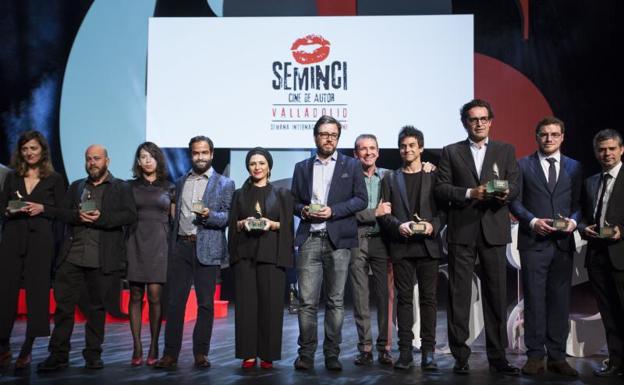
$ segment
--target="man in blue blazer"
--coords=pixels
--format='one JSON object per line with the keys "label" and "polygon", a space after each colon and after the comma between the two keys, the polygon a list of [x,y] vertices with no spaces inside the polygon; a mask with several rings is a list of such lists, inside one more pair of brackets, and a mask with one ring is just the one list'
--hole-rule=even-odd
{"label": "man in blue blazer", "polygon": [[349,268],[351,249],[358,246],[356,213],[367,207],[367,193],[361,166],[357,160],[341,154],[336,150],[341,131],[341,123],[329,116],[322,116],[316,123],[313,130],[317,151],[317,155],[296,164],[292,181],[292,192],[294,200],[294,213],[302,219],[296,232],[295,245],[300,249],[296,264],[298,276],[300,307],[298,315],[300,331],[298,357],[294,363],[296,370],[308,370],[314,367],[314,356],[317,346],[317,316],[321,286],[323,285],[327,298],[324,325],[325,335],[323,347],[326,369],[337,371],[343,369],[338,359],[340,349],[342,324],[344,317],[344,290]]}
{"label": "man in blue blazer", "polygon": [[234,188],[234,182],[228,178],[219,174],[211,167],[214,151],[213,143],[209,137],[197,136],[190,140],[189,148],[192,159],[192,169],[176,182],[176,209],[170,245],[170,254],[167,278],[168,294],[167,317],[164,356],[156,363],[155,368],[172,368],[176,366],[182,342],[185,310],[190,288],[193,283],[197,299],[197,317],[193,333],[194,366],[199,369],[210,368],[210,363],[207,358],[210,345],[214,314],[213,298],[219,269],[227,254],[227,247],[225,235]]}
{"label": "man in blue blazer", "polygon": [[[582,172],[580,163],[561,154],[560,149],[565,133],[564,122],[554,117],[546,117],[538,123],[535,131],[538,148],[536,152],[519,160],[519,195],[510,205],[511,212],[519,219],[518,246],[522,267],[521,271],[524,297],[524,337],[528,359],[521,372],[531,375],[544,373],[544,356],[548,357],[547,370],[574,378],[579,373],[566,362],[566,343],[569,329],[568,325],[573,256],[575,246],[572,234],[581,218],[580,198],[582,186]],[[554,219],[560,219],[560,227],[555,226]]]}

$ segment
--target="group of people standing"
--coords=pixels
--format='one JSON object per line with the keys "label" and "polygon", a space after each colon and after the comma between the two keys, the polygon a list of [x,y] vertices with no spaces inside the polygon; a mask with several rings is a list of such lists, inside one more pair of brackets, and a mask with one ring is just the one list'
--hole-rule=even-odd
{"label": "group of people standing", "polygon": [[[477,262],[481,274],[487,357],[492,373],[538,375],[546,370],[568,376],[579,376],[565,359],[575,229],[589,241],[586,263],[607,334],[609,361],[594,373],[599,376],[624,375],[624,276],[622,232],[624,212],[613,203],[624,193],[624,177],[618,177],[624,145],[618,131],[604,130],[595,135],[593,148],[603,171],[584,182],[580,164],[560,153],[565,131],[563,121],[546,117],[536,125],[537,152],[516,162],[514,146],[488,138],[494,114],[488,101],[475,99],[461,107],[461,120],[469,138],[444,147],[438,167],[423,161],[424,133],[411,126],[402,127],[397,142],[402,164],[395,172],[376,167],[379,151],[376,136],[364,133],[355,140],[354,159],[336,151],[341,134],[340,121],[323,115],[314,126],[315,156],[295,164],[291,191],[269,183],[274,158],[264,147],[250,150],[244,162],[250,176],[237,191],[232,180],[212,169],[214,145],[206,136],[193,137],[188,146],[193,167],[174,184],[168,181],[164,153],[148,141],[137,148],[133,165],[134,179],[128,183],[111,176],[106,148],[90,145],[85,154],[87,177],[72,183],[66,193],[63,179],[53,171],[45,138],[35,131],[21,136],[0,199],[0,207],[5,207],[0,283],[0,364],[7,365],[12,359],[9,345],[21,276],[27,291],[28,319],[25,341],[14,365],[27,368],[34,338],[48,335],[48,295],[52,265],[54,260],[55,325],[49,345],[50,356],[37,367],[47,372],[68,366],[69,342],[73,327],[74,307],[79,304],[87,316],[85,358],[87,368],[102,368],[101,347],[104,336],[104,297],[114,275],[124,270],[130,285],[129,317],[134,343],[131,365],[144,364],[140,335],[142,302],[147,290],[152,338],[145,363],[158,368],[175,368],[181,348],[185,308],[191,285],[196,291],[198,314],[193,333],[194,366],[207,369],[213,318],[213,298],[220,265],[228,256],[235,276],[235,353],[243,368],[271,368],[281,354],[286,269],[296,264],[299,293],[299,351],[293,367],[304,371],[314,368],[321,289],[326,293],[323,350],[327,370],[341,371],[340,350],[346,280],[351,278],[358,345],[357,366],[374,364],[368,287],[372,287],[377,304],[378,337],[375,346],[379,363],[402,371],[413,367],[414,284],[418,283],[422,371],[439,370],[435,361],[438,263],[441,256],[441,233],[445,227],[449,261],[448,336],[456,374],[469,374],[469,321],[472,279]],[[528,360],[520,370],[506,359],[506,245],[511,242],[511,213],[519,220],[519,239],[525,307],[525,338]],[[159,359],[158,340],[162,316],[160,301],[164,283],[168,292],[164,353]],[[391,357],[391,318],[396,288],[399,358]],[[66,224],[58,258],[54,259],[57,223]],[[292,215],[301,218],[296,233]]]}

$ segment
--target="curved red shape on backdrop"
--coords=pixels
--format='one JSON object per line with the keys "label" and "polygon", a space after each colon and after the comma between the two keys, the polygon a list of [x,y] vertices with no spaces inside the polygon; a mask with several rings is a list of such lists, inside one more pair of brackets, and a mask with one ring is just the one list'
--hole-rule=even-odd
{"label": "curved red shape on backdrop", "polygon": [[535,151],[536,145],[534,131],[536,123],[544,117],[554,115],[547,101],[538,88],[524,75],[512,67],[498,60],[486,55],[475,53],[475,97],[489,101],[492,105],[495,116],[490,133],[491,138],[511,143],[516,147],[516,157],[520,158]]}
{"label": "curved red shape on backdrop", "polygon": [[[311,34],[294,41],[291,47],[292,54],[295,61],[301,64],[311,64],[320,62],[326,59],[329,55],[331,43],[319,35],[315,35]],[[310,52],[301,49],[307,46],[315,46],[318,45],[318,47]]]}

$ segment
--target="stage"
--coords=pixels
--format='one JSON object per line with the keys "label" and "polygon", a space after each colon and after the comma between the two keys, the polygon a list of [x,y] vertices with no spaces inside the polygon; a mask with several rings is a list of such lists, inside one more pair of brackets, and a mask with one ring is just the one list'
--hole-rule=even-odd
{"label": "stage", "polygon": [[[371,367],[359,367],[352,364],[357,352],[356,346],[357,338],[351,309],[346,309],[341,358],[343,372],[330,372],[325,369],[321,348],[316,351],[315,370],[308,372],[295,371],[292,364],[296,357],[298,329],[297,316],[284,313],[283,359],[271,370],[255,369],[242,371],[239,360],[234,358],[234,310],[231,304],[227,317],[215,320],[211,349],[209,357],[213,367],[207,370],[194,370],[191,344],[192,322],[185,325],[184,342],[177,369],[168,371],[158,370],[146,366],[130,367],[132,341],[128,325],[124,323],[110,323],[106,325],[106,334],[102,357],[106,367],[101,370],[85,370],[81,350],[84,345],[84,324],[77,324],[72,339],[72,349],[69,368],[58,372],[41,374],[35,372],[36,365],[47,357],[47,338],[36,339],[33,354],[33,363],[29,369],[17,372],[12,365],[0,371],[0,384],[87,384],[91,385],[140,383],[185,385],[198,383],[210,385],[257,384],[357,384],[361,385],[378,384],[410,384],[431,383],[483,385],[506,384],[532,385],[543,384],[621,384],[622,378],[603,379],[593,376],[592,372],[606,357],[602,354],[583,359],[569,358],[570,364],[580,372],[580,379],[570,379],[547,373],[541,376],[506,377],[489,373],[486,359],[483,334],[475,343],[470,361],[471,371],[467,376],[452,374],[453,359],[450,354],[437,354],[438,365],[440,369],[438,373],[424,373],[419,369],[420,355],[416,351],[414,355],[416,367],[407,372],[400,372],[376,363]],[[25,330],[25,321],[17,321],[13,332],[12,347],[15,361]],[[438,341],[446,342],[446,324],[443,312],[439,312]],[[511,351],[507,357],[515,365],[522,366],[526,356]],[[148,346],[148,324],[143,325],[144,352]],[[393,357],[397,357],[395,332],[393,339]],[[161,335],[161,353],[164,335],[164,326]],[[376,337],[376,326],[373,330]]]}

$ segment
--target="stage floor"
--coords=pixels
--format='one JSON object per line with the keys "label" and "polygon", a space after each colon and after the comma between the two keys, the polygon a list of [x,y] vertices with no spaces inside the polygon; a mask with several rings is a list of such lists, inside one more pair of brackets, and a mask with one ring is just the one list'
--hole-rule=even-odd
{"label": "stage floor", "polygon": [[[335,373],[326,371],[323,364],[322,348],[317,352],[315,370],[305,373],[295,371],[292,364],[296,357],[298,329],[297,316],[285,313],[282,361],[276,362],[273,370],[256,369],[243,371],[240,367],[240,360],[234,358],[234,310],[231,306],[228,318],[215,320],[211,349],[209,356],[213,368],[206,370],[197,370],[193,368],[191,337],[193,323],[186,323],[184,342],[177,369],[169,371],[156,370],[147,366],[131,367],[129,363],[132,350],[132,341],[128,325],[123,323],[107,324],[106,335],[102,357],[106,367],[101,370],[85,370],[81,353],[84,343],[84,324],[77,324],[72,339],[72,349],[69,368],[58,372],[47,374],[35,373],[36,364],[47,357],[47,338],[40,338],[35,342],[32,368],[22,371],[15,371],[13,365],[0,371],[0,384],[86,384],[90,385],[139,383],[184,385],[191,384],[221,385],[236,384],[347,384],[399,384],[442,383],[452,385],[482,385],[515,384],[521,385],[554,384],[621,384],[623,378],[603,379],[592,376],[592,369],[598,366],[606,357],[601,355],[581,359],[569,358],[569,362],[582,374],[579,379],[569,379],[550,374],[534,377],[523,376],[511,377],[489,374],[482,337],[475,342],[470,362],[471,372],[467,377],[452,374],[453,359],[450,354],[438,354],[437,359],[440,371],[434,374],[424,373],[419,368],[420,354],[414,353],[416,367],[407,372],[398,372],[378,364],[363,368],[354,365],[353,360],[357,353],[357,337],[351,309],[346,309],[341,358],[344,368],[342,372]],[[17,321],[13,333],[12,346],[15,360],[25,331],[25,321]],[[508,357],[512,363],[521,366],[525,360],[524,355],[511,352]],[[438,326],[438,341],[446,341],[446,324],[442,319]],[[144,351],[147,352],[149,327],[144,323]],[[395,334],[393,356],[397,357]],[[322,318],[318,327],[322,332]],[[161,353],[163,336],[161,332]]]}

